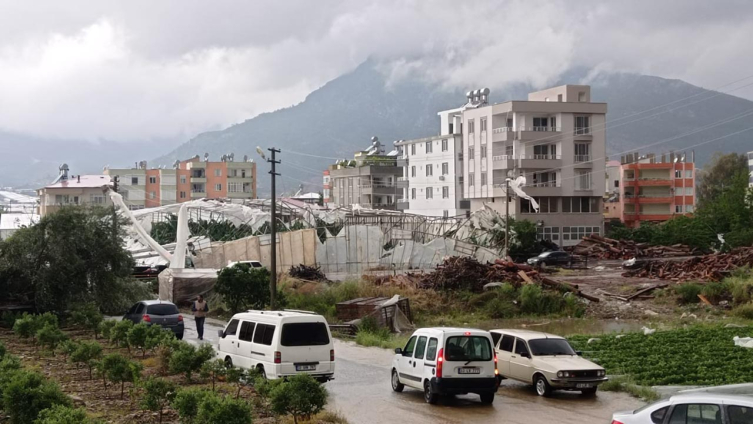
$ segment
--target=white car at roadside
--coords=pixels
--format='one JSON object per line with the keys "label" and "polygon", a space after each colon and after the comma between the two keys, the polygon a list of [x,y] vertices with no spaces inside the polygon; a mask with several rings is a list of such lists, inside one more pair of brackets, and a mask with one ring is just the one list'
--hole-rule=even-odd
{"label": "white car at roadside", "polygon": [[613,414],[611,424],[672,424],[676,423],[723,424],[753,424],[753,399],[750,395],[715,393],[711,391],[695,391],[693,392],[679,393],[669,398],[648,405],[634,411],[620,412]]}

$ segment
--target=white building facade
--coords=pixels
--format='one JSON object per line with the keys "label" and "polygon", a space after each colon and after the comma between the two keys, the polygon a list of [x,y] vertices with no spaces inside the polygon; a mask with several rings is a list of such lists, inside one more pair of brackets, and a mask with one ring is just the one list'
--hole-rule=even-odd
{"label": "white building facade", "polygon": [[753,188],[753,151],[747,153],[749,170],[749,186]]}

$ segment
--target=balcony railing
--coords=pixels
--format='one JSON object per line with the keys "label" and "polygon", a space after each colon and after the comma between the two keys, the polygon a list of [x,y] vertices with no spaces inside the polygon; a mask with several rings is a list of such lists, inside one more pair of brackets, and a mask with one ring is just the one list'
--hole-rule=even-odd
{"label": "balcony railing", "polygon": [[561,159],[561,155],[551,154],[534,154],[532,155],[523,155],[522,154],[521,159],[526,159],[545,160],[557,160]]}
{"label": "balcony railing", "polygon": [[520,127],[518,128],[522,131],[526,131],[545,132],[557,132],[561,131],[561,127],[551,126],[532,126],[530,127]]}
{"label": "balcony railing", "polygon": [[591,134],[590,129],[590,127],[576,127],[574,130],[574,135],[589,135]]}
{"label": "balcony railing", "polygon": [[589,155],[575,155],[574,157],[574,161],[577,162],[587,162],[591,161],[591,156]]}
{"label": "balcony railing", "polygon": [[492,157],[493,161],[504,160],[512,160],[517,158],[513,155],[497,155]]}
{"label": "balcony railing", "polygon": [[514,128],[510,127],[498,127],[500,128],[495,128],[493,129],[493,133],[499,133],[512,132]]}
{"label": "balcony railing", "polygon": [[548,181],[544,182],[540,182],[536,183],[526,184],[527,187],[559,187],[561,186],[560,181]]}

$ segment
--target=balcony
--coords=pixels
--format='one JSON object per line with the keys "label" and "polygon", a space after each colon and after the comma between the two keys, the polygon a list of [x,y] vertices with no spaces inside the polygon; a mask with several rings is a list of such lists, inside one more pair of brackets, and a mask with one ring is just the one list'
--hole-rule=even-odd
{"label": "balcony", "polygon": [[575,127],[573,133],[573,135],[581,139],[586,138],[592,138],[591,127]]}
{"label": "balcony", "polygon": [[204,198],[206,197],[206,191],[191,190],[191,198],[195,199]]}
{"label": "balcony", "polygon": [[409,160],[406,156],[406,158],[397,158],[396,161],[396,166],[401,167],[407,167],[408,165]]}
{"label": "balcony", "polygon": [[584,166],[592,166],[592,157],[589,155],[575,155],[574,158],[574,162],[580,164]]}
{"label": "balcony", "polygon": [[228,195],[229,198],[240,199],[249,199],[253,198],[253,193],[249,192],[229,192]]}
{"label": "balcony", "polygon": [[396,206],[397,210],[408,210],[409,208],[409,201],[406,199],[400,199],[396,202]]}
{"label": "balcony", "polygon": [[561,155],[543,154],[533,154],[531,155],[526,155],[520,156],[519,164],[520,168],[530,168],[534,169],[551,168],[558,168],[562,167]]}
{"label": "balcony", "polygon": [[207,181],[208,180],[204,177],[191,177],[190,182],[193,183],[206,183]]}
{"label": "balcony", "polygon": [[493,129],[492,136],[492,142],[502,142],[511,141],[516,138],[516,134],[511,127],[502,127]]}
{"label": "balcony", "polygon": [[397,184],[362,184],[360,187],[362,194],[394,194],[399,191],[402,191]]}
{"label": "balcony", "polygon": [[642,177],[637,180],[637,185],[642,186],[671,186],[671,180],[667,177]]}
{"label": "balcony", "polygon": [[399,188],[408,188],[409,186],[409,181],[407,177],[398,177],[397,179],[396,186]]}
{"label": "balcony", "polygon": [[525,193],[531,196],[557,196],[561,195],[561,183],[558,181],[547,181],[549,182],[544,182],[527,184],[523,189]]}
{"label": "balcony", "polygon": [[558,141],[562,134],[561,131],[561,127],[543,126],[535,126],[533,127],[522,127],[518,129],[518,139],[525,141],[531,141],[548,140],[554,142]]}
{"label": "balcony", "polygon": [[515,166],[515,156],[511,155],[499,155],[497,156],[493,156],[492,160],[493,164],[492,168],[495,170],[506,169],[513,169]]}

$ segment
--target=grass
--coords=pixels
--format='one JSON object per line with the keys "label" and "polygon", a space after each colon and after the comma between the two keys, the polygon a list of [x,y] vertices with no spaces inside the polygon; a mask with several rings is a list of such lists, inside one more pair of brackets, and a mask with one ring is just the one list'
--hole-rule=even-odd
{"label": "grass", "polygon": [[381,332],[359,331],[355,338],[355,342],[360,345],[368,347],[378,347],[386,349],[394,349],[399,347],[401,348],[405,346],[410,335],[411,334],[392,334],[388,332],[385,333]]}
{"label": "grass", "polygon": [[635,384],[630,378],[622,376],[612,378],[599,386],[599,390],[614,392],[623,392],[647,402],[652,402],[660,399],[660,395],[656,391],[649,387],[646,387]]}

